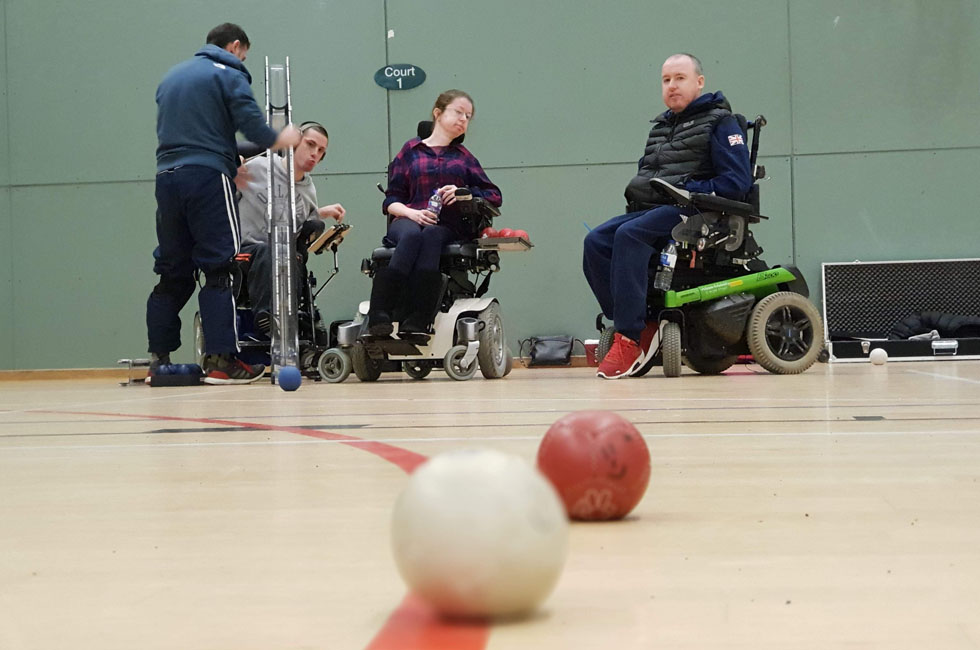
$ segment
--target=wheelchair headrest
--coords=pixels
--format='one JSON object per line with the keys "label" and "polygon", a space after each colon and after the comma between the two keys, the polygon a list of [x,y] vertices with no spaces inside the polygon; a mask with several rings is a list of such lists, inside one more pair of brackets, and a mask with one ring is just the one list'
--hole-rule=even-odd
{"label": "wheelchair headrest", "polygon": [[[424,139],[430,136],[433,130],[434,124],[432,120],[423,120],[418,123],[417,128],[417,134],[420,139]],[[457,145],[462,144],[465,137],[465,133],[452,140],[450,144]]]}

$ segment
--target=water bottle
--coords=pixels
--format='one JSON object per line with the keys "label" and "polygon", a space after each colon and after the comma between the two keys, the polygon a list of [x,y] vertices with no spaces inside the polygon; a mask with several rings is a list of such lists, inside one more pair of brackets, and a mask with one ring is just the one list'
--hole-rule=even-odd
{"label": "water bottle", "polygon": [[666,248],[661,252],[659,269],[655,277],[654,284],[654,288],[665,292],[671,288],[673,273],[677,258],[676,244],[674,240],[670,240]]}
{"label": "water bottle", "polygon": [[436,189],[433,193],[428,202],[427,210],[431,212],[438,217],[441,211],[442,205],[442,198]]}

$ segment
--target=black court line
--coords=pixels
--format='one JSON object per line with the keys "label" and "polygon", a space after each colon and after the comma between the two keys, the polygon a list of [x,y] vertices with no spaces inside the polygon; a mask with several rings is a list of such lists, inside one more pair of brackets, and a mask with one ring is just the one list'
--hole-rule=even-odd
{"label": "black court line", "polygon": [[[980,417],[950,417],[890,418],[883,416],[852,416],[852,421],[845,418],[807,419],[737,420],[630,420],[635,425],[680,426],[685,425],[730,425],[749,424],[810,423],[885,422],[935,422],[980,421]],[[167,429],[159,429],[147,431],[75,433],[29,434],[18,434],[0,435],[1,439],[81,437],[120,436],[141,436],[167,434],[180,434],[238,432],[268,432],[268,430],[245,427],[207,427],[207,428]],[[489,426],[485,423],[463,424],[373,425],[368,424],[348,425],[283,425],[288,427],[320,431],[336,429],[359,429],[369,431],[391,431],[415,429],[485,429]],[[501,423],[491,425],[496,428],[533,427],[547,427],[548,423]]]}
{"label": "black court line", "polygon": [[[353,417],[404,417],[456,415],[488,415],[537,414],[541,413],[560,414],[570,413],[580,409],[570,408],[564,409],[509,410],[491,410],[483,411],[471,410],[449,411],[367,413],[361,412],[339,413],[332,410],[329,415],[336,418]],[[734,405],[675,407],[647,407],[588,409],[586,410],[612,410],[620,413],[629,412],[669,412],[706,411],[723,409],[727,411],[750,410],[820,409],[827,410],[828,404],[822,403],[810,405]],[[833,405],[829,408],[838,410],[887,409],[926,407],[935,408],[960,407],[980,407],[980,401],[961,403],[912,403],[900,402],[884,404],[850,404]],[[81,420],[24,420],[0,421],[0,427],[16,424],[65,424],[111,422],[147,422],[147,418],[98,418]],[[285,417],[300,419],[323,417],[324,414],[313,414],[284,416],[280,415],[248,416],[250,420],[262,420],[281,419]],[[241,415],[214,416],[214,419],[241,419]]]}
{"label": "black court line", "polygon": [[[218,427],[192,428],[180,428],[156,429],[148,432],[154,434],[184,433],[203,432],[220,432],[243,431],[252,431],[261,430],[250,427],[243,426],[239,427]],[[337,429],[361,429],[370,425],[365,424],[350,424],[338,425],[334,424],[326,425],[294,425],[289,428],[314,430]]]}

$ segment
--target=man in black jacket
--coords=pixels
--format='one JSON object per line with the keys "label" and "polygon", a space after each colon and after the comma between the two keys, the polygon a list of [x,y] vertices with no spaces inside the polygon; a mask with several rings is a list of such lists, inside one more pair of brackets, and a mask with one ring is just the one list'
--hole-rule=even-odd
{"label": "man in black jacket", "polygon": [[583,262],[584,272],[605,316],[613,321],[616,333],[610,350],[599,366],[597,375],[608,380],[628,376],[638,370],[655,351],[652,332],[656,331],[657,323],[646,324],[647,272],[651,256],[665,245],[674,226],[681,222],[681,208],[671,205],[650,186],[650,179],[658,178],[692,192],[709,193],[740,201],[751,186],[752,176],[745,136],[731,112],[730,105],[721,92],[703,94],[704,80],[700,61],[691,54],[674,54],[662,66],[662,96],[668,110],[655,118],[637,174],[626,187],[627,213],[613,218],[590,232],[585,239]]}

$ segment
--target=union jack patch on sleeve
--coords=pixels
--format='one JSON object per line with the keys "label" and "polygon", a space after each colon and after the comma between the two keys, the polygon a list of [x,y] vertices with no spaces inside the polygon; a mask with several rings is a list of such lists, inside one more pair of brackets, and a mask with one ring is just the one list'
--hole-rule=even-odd
{"label": "union jack patch on sleeve", "polygon": [[728,141],[730,146],[744,145],[744,140],[742,134],[734,134],[728,136]]}

